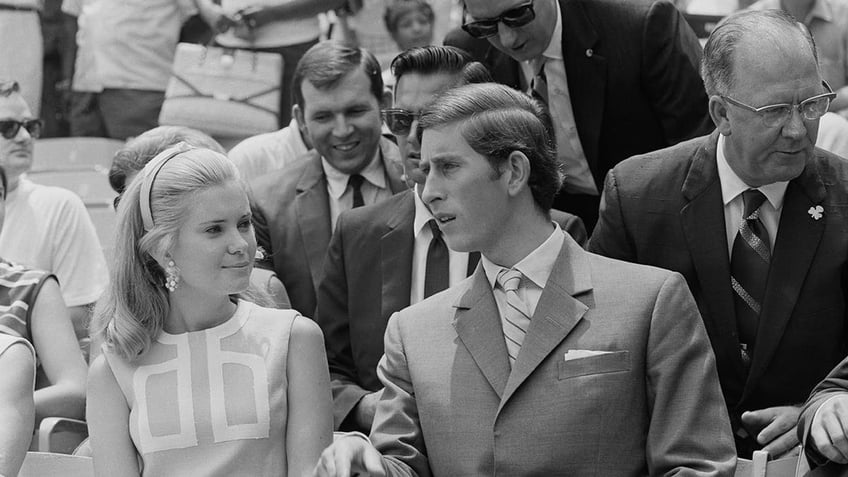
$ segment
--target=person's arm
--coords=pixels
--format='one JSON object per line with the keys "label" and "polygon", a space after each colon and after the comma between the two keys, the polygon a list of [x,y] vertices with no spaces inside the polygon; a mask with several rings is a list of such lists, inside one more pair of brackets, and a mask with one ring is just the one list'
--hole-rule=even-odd
{"label": "person's arm", "polygon": [[707,134],[715,128],[708,112],[708,98],[699,71],[699,66],[702,49],[695,34],[677,9],[669,2],[655,1],[647,14],[642,40],[644,55],[642,61],[644,72],[642,84],[662,125],[667,145],[672,145],[687,139]]}
{"label": "person's arm", "polygon": [[729,418],[719,383],[714,354],[695,302],[683,277],[673,272],[664,281],[656,297],[647,344],[645,368],[649,403],[651,411],[646,448],[649,475],[688,475],[709,476],[732,475],[736,462],[736,451]]}
{"label": "person's arm", "polygon": [[333,396],[334,430],[356,430],[366,433],[370,430],[375,408],[379,395],[373,395],[360,385],[353,355],[350,334],[350,319],[348,305],[348,279],[345,266],[344,245],[346,214],[342,214],[337,222],[336,229],[332,236],[324,264],[323,278],[317,291],[317,305],[315,319],[324,334]]}
{"label": "person's arm", "polygon": [[845,359],[833,369],[827,377],[814,388],[801,413],[798,425],[798,437],[802,442],[806,436],[805,451],[810,459],[817,464],[823,464],[829,461],[840,463],[848,463],[848,359]]}
{"label": "person's arm", "polygon": [[799,443],[796,426],[802,409],[800,405],[785,405],[744,412],[741,416],[741,420],[744,426],[755,438],[773,458],[779,458],[796,451]]}
{"label": "person's arm", "polygon": [[31,349],[24,343],[15,343],[0,354],[0,414],[0,475],[17,476],[30,444],[34,422],[34,406],[33,395],[35,360]]}
{"label": "person's arm", "polygon": [[288,389],[288,418],[286,432],[287,461],[288,475],[295,476],[303,476],[310,475],[323,450],[332,442],[332,420],[328,370],[321,331],[315,323],[302,317],[298,317],[293,324],[289,344],[287,363]]}
{"label": "person's arm", "polygon": [[313,17],[321,13],[339,8],[346,4],[348,0],[291,0],[291,1],[280,3],[276,5],[247,7],[240,12],[242,21],[251,28],[257,28],[269,23],[285,20],[299,19]]}
{"label": "person's arm", "polygon": [[607,173],[605,184],[600,203],[599,218],[591,237],[586,246],[588,251],[609,257],[632,262],[636,262],[635,249],[632,241],[629,237],[627,228],[624,221],[616,175],[616,169],[612,169]]}
{"label": "person's arm", "polygon": [[198,10],[200,16],[209,27],[216,33],[220,33],[225,31],[234,25],[234,21],[225,14],[221,6],[211,0],[194,0],[194,3]]}
{"label": "person's arm", "polygon": [[100,355],[92,364],[88,379],[87,389],[88,393],[87,410],[88,424],[95,471],[96,476],[140,476],[137,454],[129,433],[129,409],[125,398],[104,356]]}
{"label": "person's arm", "polygon": [[33,305],[31,323],[33,344],[50,384],[35,391],[36,421],[49,416],[56,416],[82,419],[84,415],[85,397],[86,365],[81,352],[66,308],[61,296],[57,282],[49,277],[42,286]]}

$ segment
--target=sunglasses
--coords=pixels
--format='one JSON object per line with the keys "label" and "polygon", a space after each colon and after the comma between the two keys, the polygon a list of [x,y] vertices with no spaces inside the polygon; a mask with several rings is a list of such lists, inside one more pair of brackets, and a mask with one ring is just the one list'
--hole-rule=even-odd
{"label": "sunglasses", "polygon": [[420,118],[420,113],[414,113],[410,111],[402,109],[385,109],[381,111],[384,122],[392,133],[397,136],[407,136],[411,130],[412,124],[414,121]]}
{"label": "sunglasses", "polygon": [[533,0],[529,2],[505,11],[496,18],[487,19],[474,21],[466,23],[466,11],[463,7],[463,18],[461,28],[472,37],[480,39],[487,38],[496,35],[498,31],[498,24],[502,23],[510,28],[517,28],[522,27],[533,21],[536,15],[533,6]]}
{"label": "sunglasses", "polygon": [[43,121],[40,119],[30,119],[22,121],[12,120],[0,120],[0,134],[4,138],[10,140],[15,138],[22,126],[27,130],[29,134],[33,139],[37,139],[41,133],[43,125]]}

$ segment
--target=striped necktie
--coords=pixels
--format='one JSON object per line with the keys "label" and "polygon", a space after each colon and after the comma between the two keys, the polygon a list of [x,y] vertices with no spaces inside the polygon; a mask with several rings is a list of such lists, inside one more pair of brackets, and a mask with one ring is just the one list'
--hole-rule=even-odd
{"label": "striped necktie", "polygon": [[760,219],[760,208],[766,198],[759,190],[749,189],[743,192],[744,214],[742,223],[733,243],[731,259],[731,283],[734,293],[735,310],[743,361],[748,363],[754,347],[762,304],[770,263],[770,242],[768,233]]}
{"label": "striped necktie", "polygon": [[530,323],[530,316],[526,305],[517,293],[522,277],[521,271],[513,269],[503,269],[498,273],[497,282],[505,293],[507,305],[503,311],[502,325],[511,367],[515,363]]}
{"label": "striped necktie", "polygon": [[545,72],[545,60],[543,56],[535,65],[536,74],[531,81],[531,96],[547,108],[549,107],[549,100],[547,80]]}

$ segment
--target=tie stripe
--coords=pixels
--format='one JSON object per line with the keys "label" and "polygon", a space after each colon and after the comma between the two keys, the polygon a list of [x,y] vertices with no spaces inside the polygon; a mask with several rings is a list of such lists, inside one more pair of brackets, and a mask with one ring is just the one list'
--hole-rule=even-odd
{"label": "tie stripe", "polygon": [[761,310],[761,306],[744,288],[735,278],[731,277],[731,281],[732,287],[736,294],[740,298],[757,314],[759,314]]}
{"label": "tie stripe", "polygon": [[530,323],[530,318],[525,304],[518,294],[518,290],[522,276],[520,271],[512,269],[502,269],[499,273],[496,281],[505,293],[507,305],[503,311],[502,325],[511,367],[517,358],[525,336]]}

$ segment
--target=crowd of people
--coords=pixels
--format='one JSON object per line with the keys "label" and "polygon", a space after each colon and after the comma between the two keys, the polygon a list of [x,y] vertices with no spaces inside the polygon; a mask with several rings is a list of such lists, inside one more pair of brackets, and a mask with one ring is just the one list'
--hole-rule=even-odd
{"label": "crowd of people", "polygon": [[[391,0],[379,20],[399,51],[388,64],[366,46],[375,37],[356,16],[374,6],[345,1],[158,0],[154,3],[83,0],[75,6],[80,38],[76,74],[99,83],[94,90],[74,90],[74,111],[87,113],[90,134],[130,139],[113,159],[108,179],[115,196],[114,252],[105,257],[83,202],[72,192],[28,179],[42,122],[24,94],[31,86],[27,72],[0,82],[0,418],[0,475],[17,475],[38,422],[49,415],[86,420],[96,475],[313,475],[317,476],[600,475],[733,476],[737,462],[761,451],[823,467],[848,464],[848,151],[838,149],[847,70],[836,64],[838,13],[848,0],[758,2],[721,20],[702,44],[677,5],[665,0],[463,0],[455,28],[437,38],[437,19],[453,9],[421,0]],[[208,24],[217,44],[283,55],[280,130],[248,138],[230,150],[200,130],[156,125],[167,67],[184,20],[196,13]],[[335,9],[338,39],[320,39],[318,13]],[[16,0],[5,12],[31,12]],[[109,50],[115,62],[89,61]]]}

